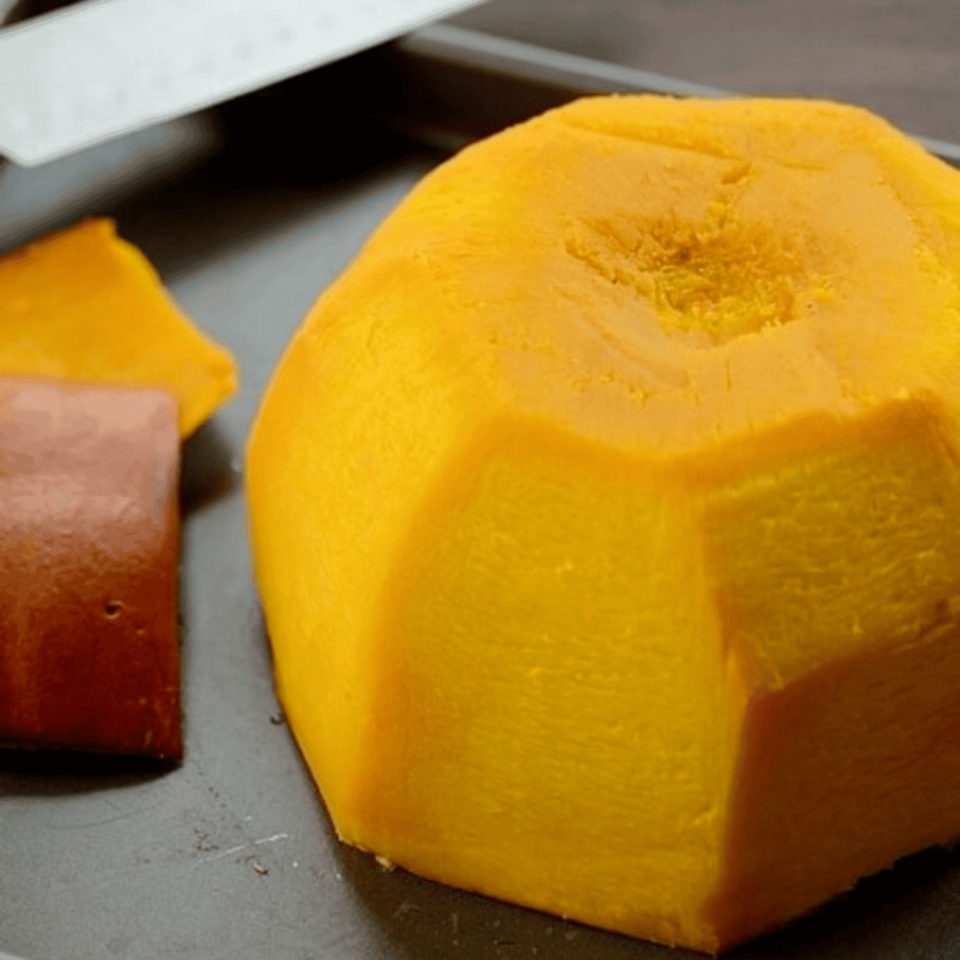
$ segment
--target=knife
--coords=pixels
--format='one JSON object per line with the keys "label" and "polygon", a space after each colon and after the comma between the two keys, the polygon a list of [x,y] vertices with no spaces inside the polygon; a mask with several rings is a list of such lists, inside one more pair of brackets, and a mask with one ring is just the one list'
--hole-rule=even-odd
{"label": "knife", "polygon": [[475,4],[476,0],[305,0],[89,0],[0,31],[0,153],[23,167],[38,165],[136,130],[191,113],[371,47]]}

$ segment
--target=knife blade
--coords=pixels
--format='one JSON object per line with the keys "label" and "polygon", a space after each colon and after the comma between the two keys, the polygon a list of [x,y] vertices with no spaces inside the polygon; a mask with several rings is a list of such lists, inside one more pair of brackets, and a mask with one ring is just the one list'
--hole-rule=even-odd
{"label": "knife blade", "polygon": [[22,166],[38,165],[117,136],[208,107],[383,42],[472,5],[479,0],[360,0],[347,4],[337,0],[90,0],[0,31],[0,153]]}

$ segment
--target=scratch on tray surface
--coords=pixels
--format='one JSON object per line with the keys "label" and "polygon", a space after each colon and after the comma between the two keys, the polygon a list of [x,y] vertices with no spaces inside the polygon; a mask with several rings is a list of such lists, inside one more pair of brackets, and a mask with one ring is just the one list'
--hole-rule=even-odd
{"label": "scratch on tray surface", "polygon": [[269,843],[277,842],[285,839],[289,839],[289,834],[285,833],[279,833],[271,836],[255,840],[250,843],[239,844],[224,850],[196,859],[196,863],[201,864],[225,858],[239,853],[249,848]]}
{"label": "scratch on tray surface", "polygon": [[143,814],[159,807],[161,803],[155,803],[140,807],[136,807],[121,811],[116,804],[101,797],[101,802],[105,802],[108,806],[117,812],[103,816],[86,819],[82,819],[78,822],[66,823],[51,822],[49,825],[52,830],[73,830],[101,826]]}
{"label": "scratch on tray surface", "polygon": [[271,836],[253,841],[254,845],[259,845],[267,843],[270,843],[289,838],[289,834],[285,833],[278,833]]}

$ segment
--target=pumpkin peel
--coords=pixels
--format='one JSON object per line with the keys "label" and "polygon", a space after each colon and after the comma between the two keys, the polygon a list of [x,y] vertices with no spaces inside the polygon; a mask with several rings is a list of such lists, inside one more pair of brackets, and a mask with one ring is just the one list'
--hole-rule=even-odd
{"label": "pumpkin peel", "polygon": [[468,149],[427,177],[370,239],[350,268],[317,302],[276,369],[254,424],[247,451],[248,505],[256,572],[274,652],[278,695],[342,838],[425,876],[621,932],[713,953],[790,920],[910,851],[959,837],[957,721],[960,716],[960,391],[954,374],[960,353],[960,177],[864,110],[802,100],[684,101],[627,96],[580,100]]}

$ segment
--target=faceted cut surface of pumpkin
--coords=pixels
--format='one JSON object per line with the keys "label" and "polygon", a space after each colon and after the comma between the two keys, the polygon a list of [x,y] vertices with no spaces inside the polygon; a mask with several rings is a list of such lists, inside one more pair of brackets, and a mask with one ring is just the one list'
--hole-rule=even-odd
{"label": "faceted cut surface of pumpkin", "polygon": [[258,413],[248,448],[249,511],[257,574],[275,657],[277,685],[293,731],[343,838],[428,877],[634,935],[713,952],[802,914],[903,854],[960,836],[960,562],[960,379],[960,177],[879,119],[855,108],[806,101],[677,101],[644,96],[581,100],[468,149],[430,175],[380,228],[344,275],[322,295],[284,355]]}

